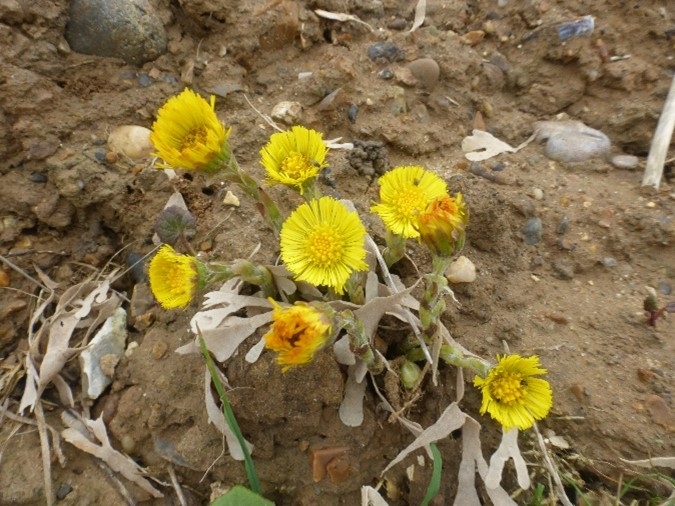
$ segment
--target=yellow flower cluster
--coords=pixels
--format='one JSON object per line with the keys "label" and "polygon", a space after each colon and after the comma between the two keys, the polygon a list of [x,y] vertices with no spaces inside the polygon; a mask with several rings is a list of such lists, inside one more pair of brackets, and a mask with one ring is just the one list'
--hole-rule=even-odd
{"label": "yellow flower cluster", "polygon": [[313,130],[300,126],[295,126],[289,131],[276,133],[271,135],[270,140],[260,152],[261,162],[267,173],[267,184],[271,185],[280,184],[287,186],[297,191],[302,195],[313,185],[316,177],[321,169],[326,166],[325,160],[328,150],[321,134]]}
{"label": "yellow flower cluster", "polygon": [[205,269],[195,257],[177,253],[170,245],[164,244],[158,251],[150,262],[148,270],[148,276],[152,293],[164,309],[184,308],[192,301],[200,285],[200,275]]}
{"label": "yellow flower cluster", "polygon": [[207,172],[215,172],[229,159],[230,151],[227,141],[232,128],[226,129],[215,114],[215,96],[210,96],[210,103],[191,90],[185,89],[182,93],[169,99],[163,107],[158,111],[157,118],[152,127],[151,140],[156,150],[154,155],[164,160],[168,166],[190,170],[203,170]]}
{"label": "yellow flower cluster", "polygon": [[338,295],[343,293],[345,284],[353,272],[367,270],[368,266],[365,261],[366,252],[364,246],[366,231],[356,212],[349,211],[342,203],[330,197],[322,197],[299,206],[282,225],[280,243],[282,260],[298,280],[305,281],[316,286],[323,285],[333,288]]}
{"label": "yellow flower cluster", "polygon": [[447,194],[447,184],[435,174],[419,166],[401,166],[391,170],[379,178],[378,182],[380,186],[380,203],[373,205],[370,210],[379,215],[388,229],[405,238],[419,238],[418,223],[419,216],[434,200]]}
{"label": "yellow flower cluster", "polygon": [[273,322],[269,331],[264,337],[265,347],[278,353],[276,362],[283,367],[281,371],[285,372],[295,366],[304,365],[310,362],[314,356],[328,341],[332,334],[332,322],[330,316],[310,304],[299,302],[289,307],[282,307],[272,299],[268,299],[274,305],[273,316]]}
{"label": "yellow flower cluster", "polygon": [[481,414],[489,413],[492,417],[502,425],[505,431],[515,427],[522,430],[532,427],[535,421],[546,417],[552,406],[552,391],[548,381],[534,376],[545,375],[548,371],[541,367],[538,356],[526,358],[514,354],[498,357],[498,362],[488,373],[484,379],[478,376],[474,377],[474,385],[482,391],[482,397]]}

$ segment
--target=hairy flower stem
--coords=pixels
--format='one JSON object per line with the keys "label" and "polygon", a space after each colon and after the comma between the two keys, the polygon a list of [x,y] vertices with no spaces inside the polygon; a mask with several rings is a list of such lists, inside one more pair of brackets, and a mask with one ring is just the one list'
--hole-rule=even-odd
{"label": "hairy flower stem", "polygon": [[428,344],[431,343],[439,336],[438,330],[441,316],[445,309],[445,304],[444,295],[450,292],[447,279],[445,273],[451,261],[452,257],[448,257],[434,256],[432,263],[432,272],[425,276],[425,291],[421,303],[419,311],[419,315],[423,333]]}
{"label": "hairy flower stem", "polygon": [[385,236],[386,246],[382,254],[386,264],[389,268],[405,256],[405,252],[406,238],[387,229]]}
{"label": "hairy flower stem", "polygon": [[237,260],[230,264],[224,264],[216,262],[205,264],[206,274],[203,286],[210,286],[216,283],[222,283],[236,276],[240,277],[243,281],[260,287],[265,298],[270,297],[274,298],[278,296],[270,271],[265,267],[246,260]]}
{"label": "hairy flower stem", "polygon": [[265,267],[246,260],[237,260],[232,265],[232,272],[239,276],[243,280],[251,284],[258,286],[262,289],[263,295],[266,298],[270,297],[275,299],[279,297],[270,271]]}
{"label": "hairy flower stem", "polygon": [[373,348],[370,341],[370,336],[366,335],[362,321],[356,317],[352,311],[345,310],[336,314],[336,318],[337,326],[342,328],[347,332],[350,342],[350,349],[355,356],[367,364],[368,370],[374,374],[380,374],[384,369],[384,364],[380,355],[374,352]]}
{"label": "hairy flower stem", "polygon": [[241,169],[233,154],[222,168],[221,176],[229,181],[233,182],[239,186],[247,195],[256,201],[257,208],[273,229],[278,238],[284,219],[277,205],[257,182],[247,173]]}
{"label": "hairy flower stem", "polygon": [[317,200],[322,197],[322,195],[316,183],[316,178],[312,178],[310,182],[303,187],[303,191],[302,195],[306,202],[309,202],[313,200]]}
{"label": "hairy flower stem", "polygon": [[[439,358],[448,364],[456,367],[469,369],[481,377],[486,377],[491,366],[488,362],[480,358],[467,356],[459,349],[449,344],[443,344],[440,349]],[[421,348],[417,347],[408,351],[405,356],[409,361],[417,362],[427,360]]]}

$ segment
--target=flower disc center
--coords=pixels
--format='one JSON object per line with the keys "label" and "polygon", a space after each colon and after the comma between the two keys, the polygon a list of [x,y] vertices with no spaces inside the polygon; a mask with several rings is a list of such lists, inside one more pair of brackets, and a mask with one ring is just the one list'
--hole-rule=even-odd
{"label": "flower disc center", "polygon": [[493,396],[501,403],[509,406],[522,404],[526,393],[526,389],[523,383],[521,373],[505,372],[494,380],[490,386],[490,390]]}
{"label": "flower disc center", "polygon": [[341,253],[343,246],[342,240],[335,230],[328,226],[321,226],[311,233],[307,239],[307,247],[308,255],[313,263],[317,265],[327,266],[336,263],[341,257]]}
{"label": "flower disc center", "polygon": [[417,187],[412,187],[398,194],[393,203],[399,214],[409,220],[411,220],[426,208],[426,201],[425,196],[421,189]]}
{"label": "flower disc center", "polygon": [[309,157],[296,151],[291,151],[284,159],[281,164],[281,172],[293,179],[302,179],[308,177],[314,167]]}
{"label": "flower disc center", "polygon": [[208,137],[208,132],[206,127],[202,125],[193,129],[186,133],[182,140],[181,147],[180,151],[183,152],[195,149],[197,146],[206,144]]}

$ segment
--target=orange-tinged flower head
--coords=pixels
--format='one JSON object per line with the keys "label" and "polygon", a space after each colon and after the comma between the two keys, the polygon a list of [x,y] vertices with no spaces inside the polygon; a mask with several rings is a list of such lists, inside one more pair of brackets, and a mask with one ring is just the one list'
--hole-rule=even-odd
{"label": "orange-tinged flower head", "polygon": [[273,322],[270,329],[265,335],[265,347],[278,353],[276,360],[284,372],[293,367],[307,364],[312,361],[316,353],[327,344],[332,336],[332,317],[328,313],[328,308],[322,310],[310,304],[303,302],[296,302],[293,306],[283,307],[273,300],[269,299],[274,306],[273,315]]}
{"label": "orange-tinged flower head", "polygon": [[153,155],[163,159],[169,167],[191,170],[201,170],[212,173],[220,169],[230,158],[228,139],[232,128],[226,129],[215,114],[215,96],[211,96],[209,102],[191,90],[185,89],[182,93],[169,99],[159,110],[152,128],[151,139],[156,151]]}
{"label": "orange-tinged flower head", "polygon": [[437,256],[449,257],[463,248],[465,237],[465,229],[468,224],[468,212],[460,192],[454,197],[445,194],[431,202],[423,213],[419,216],[417,225],[420,236],[420,242],[424,243]]}
{"label": "orange-tinged flower head", "polygon": [[370,210],[379,215],[388,229],[392,232],[405,238],[415,238],[419,237],[417,226],[419,216],[433,200],[447,194],[447,185],[441,178],[434,173],[419,166],[400,166],[389,171],[378,179],[380,187],[380,203],[373,205]]}
{"label": "orange-tinged flower head", "polygon": [[552,392],[549,382],[535,376],[547,374],[547,370],[541,367],[538,356],[534,356],[527,358],[515,355],[498,356],[498,362],[488,373],[485,379],[478,376],[474,377],[474,385],[482,391],[482,396],[481,414],[489,413],[491,417],[500,423],[505,432],[514,427],[523,430],[532,427],[535,421],[545,418],[552,407]]}
{"label": "orange-tinged flower head", "polygon": [[314,182],[321,169],[326,166],[325,159],[328,152],[328,148],[319,132],[300,126],[294,126],[291,130],[272,134],[268,143],[260,150],[261,162],[267,173],[266,183],[270,185],[281,184],[292,188],[301,194],[305,193]]}
{"label": "orange-tinged flower head", "polygon": [[177,253],[169,244],[163,244],[150,262],[148,270],[148,276],[152,293],[164,309],[182,308],[187,306],[192,300],[198,290],[202,288],[205,276],[205,267],[195,257]]}

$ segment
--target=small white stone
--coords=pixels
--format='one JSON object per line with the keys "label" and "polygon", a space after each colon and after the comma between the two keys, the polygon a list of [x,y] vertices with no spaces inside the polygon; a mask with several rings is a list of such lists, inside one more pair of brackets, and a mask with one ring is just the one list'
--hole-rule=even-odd
{"label": "small white stone", "polygon": [[240,202],[237,196],[232,193],[232,192],[228,190],[224,198],[223,197],[223,202],[225,205],[229,205],[234,207],[238,207],[240,206]]}
{"label": "small white stone", "polygon": [[299,123],[302,112],[302,106],[299,102],[283,101],[276,104],[272,110],[271,115],[273,119],[281,122],[287,125],[294,125]]}
{"label": "small white stone", "polygon": [[153,152],[154,147],[150,139],[151,131],[145,127],[133,125],[123,125],[114,128],[108,137],[107,143],[109,150],[114,153],[125,156],[133,160],[137,160],[148,157]]}
{"label": "small white stone", "polygon": [[79,358],[82,372],[82,383],[83,393],[90,399],[96,399],[102,394],[106,387],[112,383],[111,377],[114,372],[114,366],[124,353],[127,336],[127,315],[125,310],[118,307],[104,323],[91,341],[89,346],[82,351]]}
{"label": "small white stone", "polygon": [[538,188],[534,188],[532,192],[533,196],[535,200],[542,200],[544,196],[544,193],[542,189]]}
{"label": "small white stone", "polygon": [[616,168],[623,169],[633,169],[637,167],[639,163],[638,157],[631,155],[616,155],[611,158],[611,162]]}
{"label": "small white stone", "polygon": [[460,256],[449,266],[446,272],[446,276],[449,282],[454,283],[469,283],[475,281],[476,277],[476,269],[474,264],[466,256]]}

